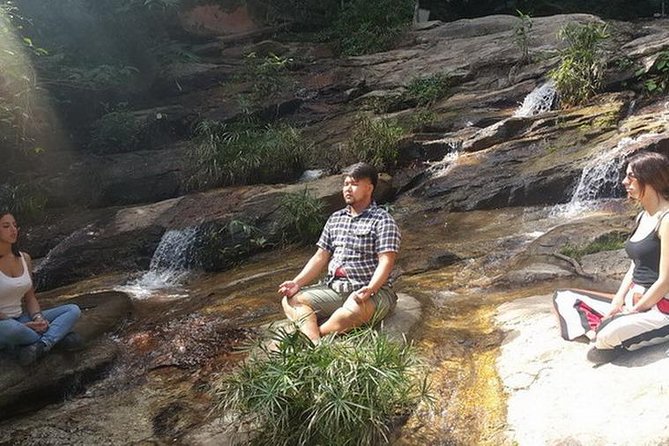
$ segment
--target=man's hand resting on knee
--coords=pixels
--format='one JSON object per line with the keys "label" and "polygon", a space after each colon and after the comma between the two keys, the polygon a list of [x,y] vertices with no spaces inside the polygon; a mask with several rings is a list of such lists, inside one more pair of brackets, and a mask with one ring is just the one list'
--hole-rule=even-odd
{"label": "man's hand resting on knee", "polygon": [[281,284],[278,291],[280,294],[289,298],[295,295],[301,288],[299,284],[295,281],[286,281]]}

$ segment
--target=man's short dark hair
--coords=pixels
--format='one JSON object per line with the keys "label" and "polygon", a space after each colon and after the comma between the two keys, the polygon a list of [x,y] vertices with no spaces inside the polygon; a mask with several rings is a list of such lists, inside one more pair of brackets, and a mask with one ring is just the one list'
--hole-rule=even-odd
{"label": "man's short dark hair", "polygon": [[364,179],[368,179],[376,189],[378,178],[378,173],[375,167],[369,164],[363,162],[359,162],[350,166],[343,171],[343,176],[349,176],[356,180]]}

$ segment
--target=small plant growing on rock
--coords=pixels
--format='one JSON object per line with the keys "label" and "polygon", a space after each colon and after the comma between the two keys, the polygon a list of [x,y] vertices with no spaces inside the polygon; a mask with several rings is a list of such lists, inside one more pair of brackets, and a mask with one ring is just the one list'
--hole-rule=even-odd
{"label": "small plant growing on rock", "polygon": [[263,125],[250,118],[230,123],[225,123],[208,120],[201,121],[196,127],[191,162],[191,171],[190,186],[196,188],[209,188],[223,185],[269,183],[293,179],[302,169],[311,146],[304,139],[299,131],[287,124],[279,123]]}
{"label": "small plant growing on rock", "polygon": [[399,156],[398,145],[401,138],[407,133],[395,120],[372,119],[368,116],[362,115],[352,130],[352,135],[348,143],[348,152],[354,159],[368,162],[380,169],[387,169],[395,167]]}
{"label": "small plant growing on rock", "polygon": [[637,71],[637,75],[643,82],[643,87],[646,92],[650,94],[663,94],[667,92],[669,88],[669,51],[661,51],[658,55],[648,72],[643,68]]}
{"label": "small plant growing on rock", "polygon": [[293,63],[293,59],[272,54],[260,59],[255,52],[248,53],[245,58],[246,68],[246,72],[243,77],[252,82],[251,90],[251,98],[253,102],[258,102],[276,94],[286,87],[285,73],[289,67]]}
{"label": "small plant growing on rock", "polygon": [[611,251],[621,249],[624,247],[624,243],[627,237],[627,234],[620,232],[613,232],[602,235],[591,242],[581,246],[566,244],[560,249],[560,253],[564,255],[572,258],[578,261],[584,256],[590,254],[606,251]]}
{"label": "small plant growing on rock", "polygon": [[533,24],[530,15],[517,10],[518,17],[520,21],[514,28],[514,42],[521,52],[521,64],[526,64],[531,62],[531,59],[529,51],[529,44]]}
{"label": "small plant growing on rock", "polygon": [[548,74],[555,81],[562,104],[568,106],[582,104],[597,93],[601,85],[605,63],[603,48],[603,43],[609,36],[606,25],[594,23],[584,24],[578,24],[570,23],[560,30],[559,36],[568,45],[560,52],[561,60],[560,65]]}
{"label": "small plant growing on rock", "polygon": [[353,0],[346,2],[341,2],[343,6],[332,26],[328,36],[342,54],[349,56],[354,56],[388,50],[395,44],[413,19],[415,0]]}
{"label": "small plant growing on rock", "polygon": [[324,205],[323,201],[315,197],[305,188],[304,191],[296,193],[289,193],[283,196],[280,202],[280,214],[278,223],[284,242],[304,244],[306,245],[311,244],[317,241],[326,219],[324,211]]}
{"label": "small plant growing on rock", "polygon": [[38,218],[42,215],[47,202],[47,198],[44,190],[37,186],[32,182],[22,182],[24,183],[6,184],[0,184],[0,208],[12,212],[18,218],[22,220],[30,220]]}
{"label": "small plant growing on rock", "polygon": [[407,101],[415,102],[417,106],[426,106],[434,103],[448,94],[451,81],[449,75],[444,73],[437,73],[429,76],[414,78],[408,85],[404,95]]}
{"label": "small plant growing on rock", "polygon": [[104,115],[93,124],[90,145],[93,150],[99,152],[124,152],[131,151],[137,148],[141,140],[144,128],[144,124],[135,117],[127,107],[127,104],[119,104],[114,110]]}
{"label": "small plant growing on rock", "polygon": [[251,357],[236,373],[222,378],[215,386],[214,395],[218,402],[216,410],[223,413],[238,412],[242,419],[258,427],[251,444],[285,446],[330,445],[334,446],[371,445],[387,441],[393,420],[400,415],[405,414],[422,401],[431,401],[429,387],[422,364],[412,346],[391,341],[387,336],[369,327],[352,332],[341,338],[326,337],[316,346],[298,330],[291,332],[280,330],[273,333],[278,350],[270,352],[263,348],[264,352]]}

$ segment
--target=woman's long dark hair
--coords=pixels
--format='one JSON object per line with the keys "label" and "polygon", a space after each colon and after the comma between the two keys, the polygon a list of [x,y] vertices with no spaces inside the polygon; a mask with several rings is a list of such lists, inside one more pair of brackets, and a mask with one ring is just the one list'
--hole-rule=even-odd
{"label": "woman's long dark hair", "polygon": [[[17,257],[20,257],[20,251],[18,245],[18,243],[15,243],[11,245],[11,250],[13,254]],[[0,210],[0,218],[4,217],[6,215],[13,215],[10,211],[4,210]]]}
{"label": "woman's long dark hair", "polygon": [[659,193],[662,197],[669,200],[669,158],[662,154],[655,152],[642,152],[631,157],[628,162],[628,166],[639,183],[642,196],[645,192],[645,188],[648,184]]}

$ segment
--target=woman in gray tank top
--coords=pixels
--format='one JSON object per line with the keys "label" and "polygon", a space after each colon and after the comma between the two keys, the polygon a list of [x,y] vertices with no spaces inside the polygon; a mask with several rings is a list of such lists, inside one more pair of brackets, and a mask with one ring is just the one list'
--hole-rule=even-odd
{"label": "woman in gray tank top", "polygon": [[633,350],[669,340],[669,217],[669,158],[659,153],[647,152],[635,155],[629,160],[622,183],[630,199],[639,203],[644,210],[637,216],[635,228],[624,246],[631,261],[631,265],[615,295],[586,290],[557,290],[553,298],[563,339],[572,340],[585,336],[595,345],[588,353],[588,359],[597,364],[609,362],[626,350]]}
{"label": "woman in gray tank top", "polygon": [[19,251],[17,247],[18,229],[16,221],[11,213],[0,211],[0,347],[14,351],[22,365],[32,364],[47,353],[51,348],[58,344],[67,350],[75,350],[82,346],[81,337],[71,330],[80,315],[79,306],[72,304],[63,305],[42,311],[35,296],[31,274],[31,259],[27,254]]}

